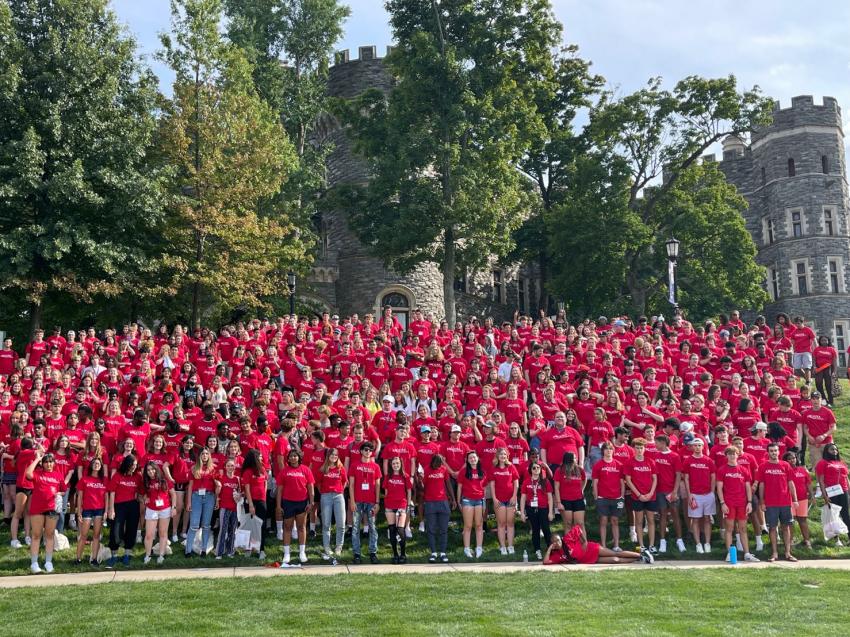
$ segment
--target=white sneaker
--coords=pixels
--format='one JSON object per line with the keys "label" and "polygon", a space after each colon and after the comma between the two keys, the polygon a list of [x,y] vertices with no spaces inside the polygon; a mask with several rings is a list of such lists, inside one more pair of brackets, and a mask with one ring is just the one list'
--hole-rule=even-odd
{"label": "white sneaker", "polygon": [[844,545],[840,538],[836,538],[836,541],[835,546],[838,547],[843,547]]}
{"label": "white sneaker", "polygon": [[405,536],[407,539],[411,539],[413,538],[413,534],[411,529],[408,527],[406,528],[405,529]]}
{"label": "white sneaker", "polygon": [[306,550],[302,548],[299,552],[299,559],[301,563],[305,563],[308,562],[308,557],[306,553]]}
{"label": "white sneaker", "polygon": [[11,548],[18,549],[22,548],[22,545],[20,541],[16,538],[12,540],[11,540],[10,544]]}
{"label": "white sneaker", "polygon": [[696,553],[699,554],[704,554],[704,549],[701,543],[696,543]]}
{"label": "white sneaker", "polygon": [[475,548],[475,555],[476,559],[481,557],[483,554],[483,547],[479,547],[481,546]]}
{"label": "white sneaker", "polygon": [[740,539],[740,537],[739,536],[736,540],[736,548],[739,553],[743,552],[744,550],[743,545]]}
{"label": "white sneaker", "polygon": [[165,557],[161,555],[157,557],[156,563],[159,565],[163,564],[165,560]]}
{"label": "white sneaker", "polygon": [[535,553],[536,557],[538,560],[542,560],[543,559],[541,550],[537,550]]}
{"label": "white sneaker", "polygon": [[623,550],[620,546],[614,546],[612,549],[612,551],[616,553],[620,553],[624,551]]}
{"label": "white sneaker", "polygon": [[52,561],[46,561],[45,564],[44,569],[48,574],[54,572],[54,567]]}
{"label": "white sneaker", "polygon": [[763,541],[760,536],[756,536],[756,551],[759,552],[764,550],[764,545]]}
{"label": "white sneaker", "polygon": [[508,546],[507,549],[507,553],[511,555],[514,554],[515,554],[515,550],[514,546]]}
{"label": "white sneaker", "polygon": [[37,562],[33,564],[31,564],[31,572],[34,574],[39,574],[43,572]]}
{"label": "white sneaker", "polygon": [[632,527],[631,526],[629,533],[629,537],[631,542],[636,543],[637,541],[637,537],[636,530]]}
{"label": "white sneaker", "polygon": [[730,554],[728,551],[725,557],[725,562],[730,563],[731,561]]}
{"label": "white sneaker", "polygon": [[467,547],[463,550],[464,554],[467,558],[473,558],[473,553],[471,548]]}
{"label": "white sneaker", "polygon": [[179,540],[177,534],[173,534],[171,538],[171,542],[175,544],[179,542]]}
{"label": "white sneaker", "polygon": [[683,539],[679,538],[676,541],[676,543],[677,547],[681,554],[686,552],[686,547],[684,543]]}
{"label": "white sneaker", "polygon": [[261,550],[258,555],[259,560],[264,560],[266,559],[266,555],[265,551]]}
{"label": "white sneaker", "polygon": [[150,563],[151,559],[151,556],[147,555],[143,558],[143,564],[147,564]]}
{"label": "white sneaker", "polygon": [[666,553],[667,549],[667,543],[666,539],[661,539],[659,543],[659,548],[658,552],[661,553]]}
{"label": "white sneaker", "polygon": [[424,521],[421,521],[418,528],[420,533],[424,533],[425,531],[425,525]]}
{"label": "white sneaker", "polygon": [[321,554],[321,556],[322,560],[326,561],[330,561],[332,556],[330,551],[326,552],[324,550]]}
{"label": "white sneaker", "polygon": [[32,541],[30,536],[26,536],[25,538],[25,542],[26,546],[31,546]]}
{"label": "white sneaker", "polygon": [[750,562],[760,562],[759,558],[750,553],[745,553],[744,558],[745,561]]}
{"label": "white sneaker", "polygon": [[706,554],[710,554],[711,552],[711,547],[710,543],[706,542],[703,546],[705,555]]}
{"label": "white sneaker", "polygon": [[500,554],[503,555],[507,555],[508,553],[507,548],[503,546],[501,547],[500,548]]}

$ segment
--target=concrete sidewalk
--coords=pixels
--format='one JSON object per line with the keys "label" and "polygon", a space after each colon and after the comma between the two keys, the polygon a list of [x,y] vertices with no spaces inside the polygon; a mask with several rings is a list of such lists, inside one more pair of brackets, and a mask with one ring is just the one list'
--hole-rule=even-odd
{"label": "concrete sidewalk", "polygon": [[355,575],[453,573],[487,573],[500,574],[529,571],[602,571],[614,569],[665,569],[688,570],[714,568],[739,569],[764,568],[782,568],[789,569],[812,568],[835,570],[850,570],[850,560],[803,560],[793,563],[781,560],[777,562],[742,563],[732,566],[721,561],[671,561],[659,560],[652,566],[642,564],[620,565],[544,565],[537,563],[466,563],[431,565],[426,564],[335,566],[311,564],[300,568],[243,567],[221,568],[120,570],[84,573],[0,577],[0,589],[133,582],[158,581],[199,578],[204,579],[323,575]]}

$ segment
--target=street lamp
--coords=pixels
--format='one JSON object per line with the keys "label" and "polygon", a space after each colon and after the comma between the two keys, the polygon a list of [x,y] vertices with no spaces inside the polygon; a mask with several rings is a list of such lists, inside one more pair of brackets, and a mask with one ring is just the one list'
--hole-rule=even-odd
{"label": "street lamp", "polygon": [[675,274],[679,253],[680,242],[674,236],[666,241],[666,247],[668,259],[668,288],[669,294],[668,298],[669,302],[673,307],[674,313],[678,308],[676,297],[676,287]]}
{"label": "street lamp", "polygon": [[295,315],[295,297],[296,275],[292,270],[287,273],[287,285],[289,293],[290,317]]}

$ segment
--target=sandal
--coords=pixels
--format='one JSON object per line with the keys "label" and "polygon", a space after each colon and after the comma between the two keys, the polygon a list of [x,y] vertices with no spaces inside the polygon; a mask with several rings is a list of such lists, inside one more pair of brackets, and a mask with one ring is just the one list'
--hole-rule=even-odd
{"label": "sandal", "polygon": [[792,562],[798,562],[798,560],[795,556],[791,555],[787,555],[786,558],[787,561]]}
{"label": "sandal", "polygon": [[772,556],[766,561],[771,562],[776,562],[778,558],[776,556]]}

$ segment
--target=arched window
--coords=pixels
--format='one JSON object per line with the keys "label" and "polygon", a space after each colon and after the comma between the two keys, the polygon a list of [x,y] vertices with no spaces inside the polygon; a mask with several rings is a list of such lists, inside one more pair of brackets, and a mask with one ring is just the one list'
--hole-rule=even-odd
{"label": "arched window", "polygon": [[411,303],[410,298],[404,293],[400,291],[389,291],[380,296],[380,311],[387,307],[391,309],[393,315],[399,322],[404,330],[408,328]]}

